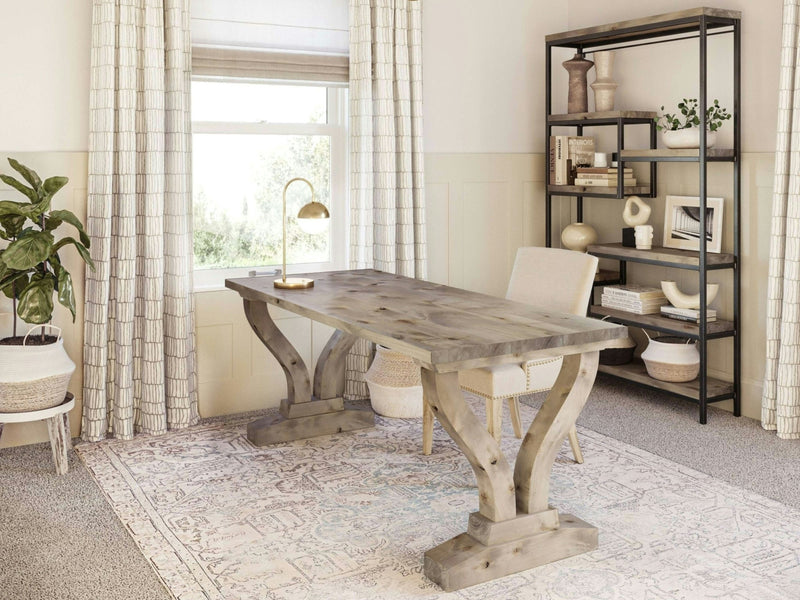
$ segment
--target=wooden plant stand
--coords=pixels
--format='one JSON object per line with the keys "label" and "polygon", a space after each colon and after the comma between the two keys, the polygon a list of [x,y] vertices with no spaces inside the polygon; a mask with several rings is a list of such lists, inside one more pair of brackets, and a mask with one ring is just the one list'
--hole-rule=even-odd
{"label": "wooden plant stand", "polygon": [[0,413],[0,436],[2,436],[3,426],[8,423],[30,422],[40,420],[46,420],[56,472],[59,476],[68,472],[68,460],[67,453],[72,447],[69,420],[69,412],[75,405],[73,394],[67,392],[65,399],[62,403],[56,406],[35,411],[8,413]]}

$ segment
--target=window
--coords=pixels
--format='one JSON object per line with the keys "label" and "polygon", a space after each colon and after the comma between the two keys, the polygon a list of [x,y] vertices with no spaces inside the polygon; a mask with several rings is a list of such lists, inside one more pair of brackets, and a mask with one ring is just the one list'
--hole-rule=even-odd
{"label": "window", "polygon": [[195,79],[192,86],[194,231],[195,284],[197,288],[222,286],[225,278],[245,276],[248,271],[271,269],[282,263],[282,199],[284,184],[294,177],[304,177],[313,183],[317,200],[328,206],[331,214],[330,226],[325,233],[313,235],[300,230],[295,217],[300,207],[311,200],[309,187],[297,182],[287,189],[287,272],[297,272],[344,268],[346,247],[346,89],[342,87],[228,79]]}

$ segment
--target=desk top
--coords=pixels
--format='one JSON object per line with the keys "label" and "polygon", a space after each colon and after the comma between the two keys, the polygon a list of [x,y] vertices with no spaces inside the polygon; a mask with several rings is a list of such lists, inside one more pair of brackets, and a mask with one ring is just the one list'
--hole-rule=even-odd
{"label": "desk top", "polygon": [[268,303],[407,354],[424,367],[444,372],[603,349],[628,336],[626,327],[593,319],[556,312],[538,310],[525,304],[442,285],[373,270],[351,270],[292,275],[315,278],[315,287],[302,290],[284,290],[273,287],[274,277],[251,277],[226,280],[226,286],[238,292],[244,299]]}

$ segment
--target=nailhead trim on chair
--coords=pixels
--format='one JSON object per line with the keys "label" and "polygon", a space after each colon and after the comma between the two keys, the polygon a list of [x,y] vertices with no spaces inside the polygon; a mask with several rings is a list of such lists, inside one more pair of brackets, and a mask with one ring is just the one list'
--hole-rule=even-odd
{"label": "nailhead trim on chair", "polygon": [[[528,361],[525,366],[526,378],[526,389],[524,393],[525,394],[535,393],[552,389],[548,387],[537,389],[530,389],[531,377],[530,368],[556,362],[564,358],[559,356],[553,358],[534,361]],[[505,396],[504,398],[513,397],[513,395],[509,396]],[[520,396],[524,394],[516,394]]]}

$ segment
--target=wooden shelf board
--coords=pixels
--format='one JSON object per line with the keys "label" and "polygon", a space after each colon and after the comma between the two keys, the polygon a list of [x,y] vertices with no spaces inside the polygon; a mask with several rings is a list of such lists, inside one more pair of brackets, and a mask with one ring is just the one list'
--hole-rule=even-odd
{"label": "wooden shelf board", "polygon": [[[615,320],[624,321],[623,324],[636,326],[644,328],[656,328],[680,335],[699,337],[699,325],[684,321],[666,318],[658,314],[641,315],[634,313],[596,305],[592,305],[589,312],[590,316],[609,316]],[[733,321],[718,320],[707,323],[706,334],[717,334],[729,332],[733,332],[734,326]]]}
{"label": "wooden shelf board", "polygon": [[577,121],[606,120],[623,118],[624,119],[643,119],[648,120],[658,118],[658,113],[650,111],[604,111],[602,112],[589,112],[566,114],[559,114],[549,115],[548,120],[552,123],[556,123],[564,121]]}
{"label": "wooden shelf board", "polygon": [[[631,162],[637,161],[650,161],[683,159],[690,160],[699,160],[699,149],[629,149],[621,151],[620,156],[623,162],[627,160]],[[721,148],[709,148],[706,152],[707,158],[711,160],[733,160],[735,154],[733,149]]]}
{"label": "wooden shelf board", "polygon": [[[591,254],[613,259],[637,262],[658,262],[683,268],[699,266],[699,252],[654,246],[651,250],[642,250],[623,246],[620,242],[610,244],[595,244],[588,246],[587,251]],[[712,267],[716,265],[734,265],[734,259],[733,254],[723,253],[709,253],[705,254],[707,266]]]}
{"label": "wooden shelf board", "polygon": [[[593,186],[572,186],[548,185],[547,188],[550,193],[554,195],[578,195],[597,196],[617,198],[617,187]],[[628,186],[624,188],[624,196],[649,194],[651,191],[649,186]]]}
{"label": "wooden shelf board", "polygon": [[[680,383],[659,381],[650,377],[647,373],[644,363],[637,359],[630,363],[622,365],[599,365],[598,371],[635,382],[649,387],[666,391],[699,401],[699,377],[690,382]],[[707,377],[707,397],[712,398],[733,393],[734,389],[733,383]]]}
{"label": "wooden shelf board", "polygon": [[595,285],[609,284],[618,282],[620,279],[620,275],[618,271],[600,269],[596,274],[594,279]]}
{"label": "wooden shelf board", "polygon": [[[741,12],[737,11],[704,7],[691,9],[585,28],[547,35],[545,39],[546,43],[556,45],[569,45],[579,40],[593,45],[607,44],[651,37],[666,36],[698,28],[701,15],[731,20],[741,20]],[[712,22],[708,23],[709,28],[729,26],[727,23]]]}

